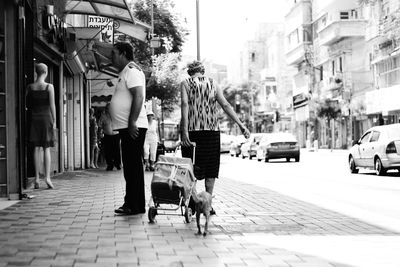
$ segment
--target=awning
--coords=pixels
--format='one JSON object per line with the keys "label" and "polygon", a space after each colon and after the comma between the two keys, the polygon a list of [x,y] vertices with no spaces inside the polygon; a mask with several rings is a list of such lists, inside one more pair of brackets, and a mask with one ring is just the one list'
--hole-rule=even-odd
{"label": "awning", "polygon": [[151,26],[136,19],[130,10],[126,0],[68,0],[65,8],[64,15],[75,14],[92,15],[106,17],[114,19],[114,26],[116,30],[132,37],[141,41],[145,41],[151,28]]}
{"label": "awning", "polygon": [[87,80],[90,81],[91,89],[90,95],[91,97],[96,96],[109,96],[113,94],[114,92],[115,86],[117,83],[117,78],[101,72],[90,70],[92,71],[89,71],[87,76]]}

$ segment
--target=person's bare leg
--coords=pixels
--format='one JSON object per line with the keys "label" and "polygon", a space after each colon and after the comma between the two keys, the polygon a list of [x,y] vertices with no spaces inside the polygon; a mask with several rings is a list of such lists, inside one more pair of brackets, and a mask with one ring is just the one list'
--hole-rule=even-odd
{"label": "person's bare leg", "polygon": [[35,186],[34,184],[35,189],[38,189],[39,187],[40,169],[41,166],[40,165],[41,161],[40,156],[40,147],[35,147],[34,150],[34,158],[35,176]]}
{"label": "person's bare leg", "polygon": [[90,166],[88,167],[92,168],[95,168],[94,163],[94,162],[95,146],[93,146],[91,147],[90,156]]}
{"label": "person's bare leg", "polygon": [[44,158],[45,176],[45,181],[48,187],[48,188],[53,189],[54,187],[51,181],[50,176],[50,172],[51,158],[50,147],[46,147],[45,149],[44,147]]}
{"label": "person's bare leg", "polygon": [[94,163],[93,161],[95,168],[98,168],[98,163],[99,149],[97,145],[96,145],[94,149]]}
{"label": "person's bare leg", "polygon": [[215,182],[215,178],[205,178],[205,188],[206,192],[211,193],[209,194],[213,195],[213,191]]}
{"label": "person's bare leg", "polygon": [[[215,183],[216,178],[205,178],[205,186],[206,192],[210,193],[210,195],[213,195],[213,191]],[[212,206],[210,213],[210,215],[215,215],[216,213],[214,209],[213,208]]]}

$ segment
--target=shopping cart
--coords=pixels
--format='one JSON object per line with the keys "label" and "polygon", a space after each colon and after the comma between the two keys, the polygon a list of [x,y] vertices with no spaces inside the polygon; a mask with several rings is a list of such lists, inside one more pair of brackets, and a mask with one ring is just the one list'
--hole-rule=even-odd
{"label": "shopping cart", "polygon": [[[185,217],[185,222],[190,223],[192,216],[192,211],[188,204],[196,185],[196,179],[194,175],[195,151],[195,144],[193,147],[193,161],[189,158],[182,158],[174,156],[170,156],[160,155],[158,160],[155,165],[155,169],[151,183],[151,195],[149,203],[148,218],[151,223],[154,223],[156,215],[161,215],[157,211],[163,211],[163,215],[177,215],[177,213],[169,213],[167,212],[180,210],[181,215]],[[176,204],[176,208],[172,207]]]}

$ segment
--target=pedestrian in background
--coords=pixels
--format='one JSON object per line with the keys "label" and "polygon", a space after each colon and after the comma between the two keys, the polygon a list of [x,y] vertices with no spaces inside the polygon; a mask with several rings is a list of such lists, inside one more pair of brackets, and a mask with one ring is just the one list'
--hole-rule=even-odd
{"label": "pedestrian in background", "polygon": [[[221,89],[215,84],[214,80],[204,75],[205,71],[203,64],[197,60],[188,65],[187,73],[190,77],[181,82],[181,134],[182,156],[192,158],[193,152],[193,142],[196,142],[196,155],[195,163],[205,180],[205,190],[212,195],[216,177],[218,179],[220,162],[220,137],[219,124],[217,111],[217,102],[221,105],[222,109],[237,123],[245,137],[249,138],[250,132],[240,120],[231,106],[224,97]],[[193,211],[194,202],[191,201],[190,205]],[[216,210],[212,209],[210,213],[214,215]],[[196,167],[195,169],[195,175],[199,176],[199,171],[196,175]]]}
{"label": "pedestrian in background", "polygon": [[112,121],[109,109],[110,104],[107,102],[105,109],[102,114],[99,121],[99,126],[102,130],[104,135],[102,139],[102,143],[104,150],[104,154],[107,166],[105,170],[109,171],[113,170],[114,166],[119,171],[121,168],[120,141],[120,138],[118,132],[113,130],[112,125]]}
{"label": "pedestrian in background", "polygon": [[158,138],[158,133],[157,135],[158,128],[157,126],[158,122],[155,118],[153,111],[149,110],[147,113],[148,125],[148,131],[147,129],[146,136],[144,146],[144,150],[145,170],[148,171],[154,171],[154,166],[156,159],[157,150]]}
{"label": "pedestrian in background", "polygon": [[112,64],[118,69],[119,73],[118,81],[110,105],[110,112],[113,126],[113,130],[118,130],[121,138],[121,145],[123,169],[126,183],[126,191],[123,205],[114,211],[118,214],[131,215],[145,213],[145,194],[144,179],[143,156],[143,148],[148,124],[146,116],[146,111],[144,107],[145,95],[145,75],[139,66],[134,62],[133,47],[129,43],[121,42],[115,44],[112,51]]}
{"label": "pedestrian in background", "polygon": [[35,65],[36,79],[34,83],[28,85],[27,90],[27,106],[31,113],[29,141],[34,147],[34,157],[35,177],[34,188],[39,189],[39,179],[42,160],[41,157],[41,150],[43,147],[45,179],[46,184],[49,189],[55,188],[51,181],[50,174],[51,156],[50,151],[50,147],[54,147],[55,140],[56,118],[54,88],[52,84],[45,82],[48,72],[48,66],[42,63],[40,63]]}
{"label": "pedestrian in background", "polygon": [[89,128],[90,148],[90,168],[98,168],[97,164],[98,160],[99,149],[98,144],[98,126],[97,121],[94,115],[94,108],[90,108],[89,111]]}

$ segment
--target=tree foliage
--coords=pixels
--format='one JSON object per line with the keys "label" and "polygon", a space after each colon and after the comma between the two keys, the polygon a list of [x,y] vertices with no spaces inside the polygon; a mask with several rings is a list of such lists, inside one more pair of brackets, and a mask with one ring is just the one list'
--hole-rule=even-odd
{"label": "tree foliage", "polygon": [[[243,84],[239,86],[234,86],[230,85],[223,89],[223,92],[224,96],[233,108],[235,109],[236,101],[236,95],[237,93],[240,97],[240,110],[241,110],[240,114],[238,114],[240,118],[244,121],[246,125],[250,125],[250,119],[249,115],[251,106],[250,101],[251,103],[251,95],[249,87],[247,84]],[[235,124],[235,122],[228,116],[224,113],[220,112],[220,120],[227,120],[228,122],[228,127],[232,128]]]}
{"label": "tree foliage", "polygon": [[[155,48],[153,53],[158,54],[170,52],[176,53],[177,52],[181,52],[184,41],[187,31],[183,26],[178,15],[173,12],[174,8],[174,3],[170,0],[153,0],[153,4],[154,34],[162,38],[164,44],[159,48]],[[150,44],[135,40],[131,40],[136,50],[135,52],[136,60],[142,64],[142,66],[150,68],[152,64]],[[141,21],[151,25],[151,0],[136,0],[133,6],[133,12],[135,17]]]}
{"label": "tree foliage", "polygon": [[180,57],[180,53],[168,53],[156,55],[152,57],[152,73],[148,83],[147,82],[146,94],[147,98],[156,97],[161,100],[163,112],[170,113],[174,108],[179,100],[179,86],[181,71],[179,67]]}
{"label": "tree foliage", "polygon": [[317,108],[317,115],[320,117],[327,118],[329,122],[331,119],[335,119],[341,115],[341,110],[337,102],[329,99],[326,99],[321,102],[320,102],[318,107]]}

